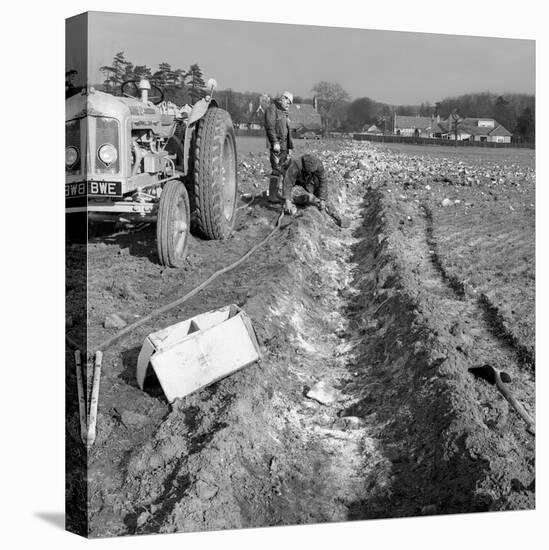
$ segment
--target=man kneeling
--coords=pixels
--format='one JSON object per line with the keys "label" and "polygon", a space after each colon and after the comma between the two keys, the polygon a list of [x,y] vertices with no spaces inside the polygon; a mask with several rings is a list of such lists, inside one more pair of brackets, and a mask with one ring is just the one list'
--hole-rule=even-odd
{"label": "man kneeling", "polygon": [[296,213],[296,208],[294,204],[304,205],[314,204],[321,210],[325,210],[327,195],[327,184],[325,176],[323,164],[317,157],[311,154],[304,154],[306,155],[289,160],[286,165],[283,180],[283,186],[282,193],[285,204],[285,211],[292,214]]}
{"label": "man kneeling", "polygon": [[302,156],[288,161],[285,168],[282,193],[284,201],[284,208],[287,213],[294,215],[297,210],[295,204],[304,206],[313,205],[317,206],[320,211],[326,211],[336,222],[339,226],[348,227],[348,220],[341,218],[332,205],[327,203],[328,195],[327,183],[324,168],[322,162],[315,156],[311,154],[305,154]]}

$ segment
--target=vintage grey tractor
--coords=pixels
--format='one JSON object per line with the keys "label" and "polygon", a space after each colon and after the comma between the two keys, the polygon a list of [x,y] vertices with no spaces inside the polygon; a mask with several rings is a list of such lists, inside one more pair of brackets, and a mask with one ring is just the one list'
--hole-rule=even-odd
{"label": "vintage grey tractor", "polygon": [[230,114],[218,107],[212,96],[216,84],[213,79],[207,82],[208,94],[193,105],[180,107],[165,99],[162,90],[147,80],[124,82],[119,96],[88,88],[66,100],[66,178],[65,191],[67,224],[72,216],[85,216],[87,221],[112,222],[155,222],[158,257],[162,265],[180,267],[186,258],[191,224],[202,237],[209,239],[226,239],[233,231],[237,193],[237,164],[236,143]]}

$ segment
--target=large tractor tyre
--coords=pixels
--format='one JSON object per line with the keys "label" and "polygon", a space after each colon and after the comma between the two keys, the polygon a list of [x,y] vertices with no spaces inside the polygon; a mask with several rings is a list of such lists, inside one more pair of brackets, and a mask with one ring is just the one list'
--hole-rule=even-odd
{"label": "large tractor tyre", "polygon": [[225,110],[212,106],[200,120],[193,140],[191,172],[191,205],[196,213],[196,227],[201,235],[209,239],[225,239],[231,235],[236,215],[237,185],[237,166],[236,143],[231,117]]}
{"label": "large tractor tyre", "polygon": [[165,184],[161,194],[159,203],[156,230],[158,257],[161,264],[170,267],[181,267],[185,260],[188,247],[190,220],[190,210],[188,194],[183,183],[179,180],[170,180]]}

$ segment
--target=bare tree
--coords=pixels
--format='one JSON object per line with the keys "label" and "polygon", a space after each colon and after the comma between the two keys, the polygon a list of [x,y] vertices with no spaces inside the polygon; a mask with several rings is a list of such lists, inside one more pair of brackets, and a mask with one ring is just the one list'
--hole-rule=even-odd
{"label": "bare tree", "polygon": [[317,98],[318,104],[318,109],[321,115],[324,129],[324,132],[328,132],[333,126],[336,110],[343,103],[349,100],[350,97],[348,93],[337,83],[325,81],[319,81],[312,89]]}
{"label": "bare tree", "polygon": [[454,109],[451,115],[452,121],[452,128],[453,128],[455,144],[457,145],[458,138],[459,132],[459,124],[461,120],[459,115],[456,109]]}

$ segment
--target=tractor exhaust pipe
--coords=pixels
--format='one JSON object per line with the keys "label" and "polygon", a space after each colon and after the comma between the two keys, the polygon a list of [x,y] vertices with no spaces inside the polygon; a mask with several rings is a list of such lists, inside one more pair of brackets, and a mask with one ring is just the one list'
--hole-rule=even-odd
{"label": "tractor exhaust pipe", "polygon": [[151,88],[149,81],[146,79],[141,79],[139,83],[138,87],[141,92],[141,101],[145,104],[149,103],[148,102],[148,95]]}

